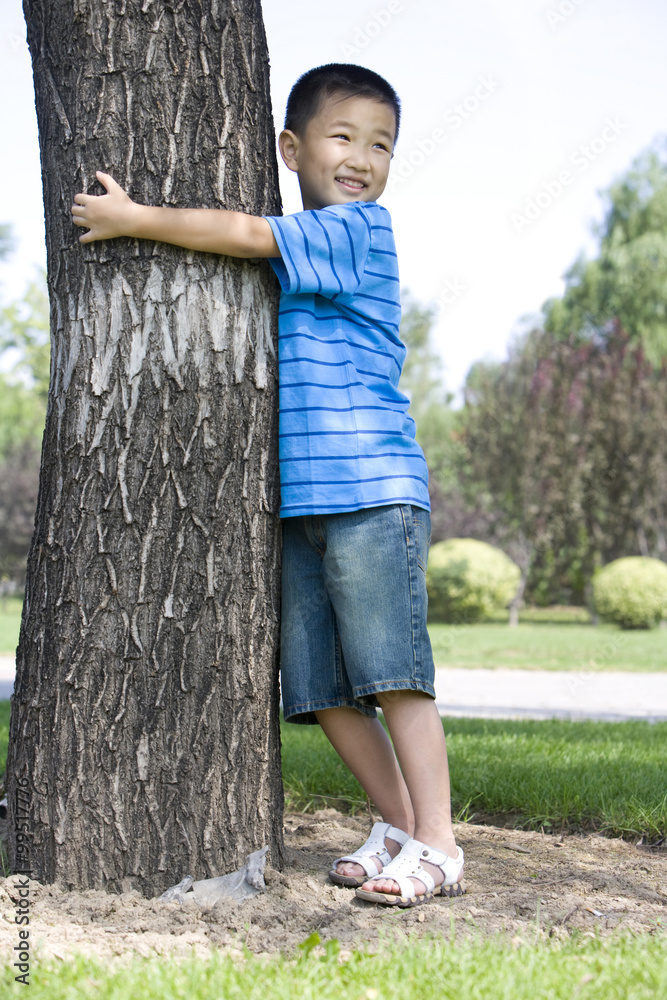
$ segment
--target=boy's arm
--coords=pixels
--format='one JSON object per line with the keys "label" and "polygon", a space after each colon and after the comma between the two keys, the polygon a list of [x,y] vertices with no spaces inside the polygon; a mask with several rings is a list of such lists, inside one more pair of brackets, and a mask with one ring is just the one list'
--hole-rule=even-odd
{"label": "boy's arm", "polygon": [[71,211],[74,224],[90,229],[79,240],[84,243],[124,236],[170,243],[189,249],[244,258],[281,256],[270,225],[264,218],[220,209],[180,209],[144,206],[133,202],[121,187],[107,174],[97,170],[96,175],[107,191],[107,195],[95,196],[81,193],[76,195]]}

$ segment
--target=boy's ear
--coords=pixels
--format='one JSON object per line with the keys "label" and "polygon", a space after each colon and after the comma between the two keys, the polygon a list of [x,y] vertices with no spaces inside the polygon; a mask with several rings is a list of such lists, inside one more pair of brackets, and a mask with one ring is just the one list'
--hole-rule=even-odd
{"label": "boy's ear", "polygon": [[298,172],[298,154],[299,140],[296,134],[290,130],[285,129],[280,133],[278,142],[280,153],[283,160],[288,169]]}

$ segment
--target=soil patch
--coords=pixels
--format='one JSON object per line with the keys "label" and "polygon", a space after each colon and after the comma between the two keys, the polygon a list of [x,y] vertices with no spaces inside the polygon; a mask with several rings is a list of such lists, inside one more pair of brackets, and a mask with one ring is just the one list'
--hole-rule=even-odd
{"label": "soil patch", "polygon": [[[254,953],[290,952],[316,930],[323,942],[337,938],[342,948],[373,947],[388,936],[463,935],[507,935],[515,941],[567,936],[574,931],[610,935],[620,928],[635,932],[661,932],[667,925],[667,852],[595,835],[552,835],[461,823],[454,829],[466,856],[467,895],[451,900],[436,898],[425,905],[405,910],[377,906],[355,898],[352,890],[330,884],[326,876],[333,859],[359,847],[370,828],[367,817],[350,817],[329,808],[311,814],[287,814],[285,820],[288,867],[282,872],[266,867],[267,892],[243,903],[218,903],[212,910],[201,910],[191,898],[183,905],[147,900],[135,891],[115,896],[101,891],[72,892],[31,881],[30,943],[35,959],[66,958],[77,952],[106,959],[129,954],[205,957],[213,947],[236,953],[245,945]],[[9,956],[18,940],[14,918],[18,875],[0,880],[0,952]]]}

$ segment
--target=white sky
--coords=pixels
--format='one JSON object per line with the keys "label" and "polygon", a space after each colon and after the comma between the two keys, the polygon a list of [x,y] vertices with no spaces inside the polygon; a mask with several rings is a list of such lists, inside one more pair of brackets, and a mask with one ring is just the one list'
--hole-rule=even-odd
{"label": "white sky", "polygon": [[[563,290],[562,276],[582,248],[593,246],[590,225],[603,214],[599,196],[666,127],[664,115],[667,75],[664,41],[667,36],[667,4],[660,0],[385,0],[318,4],[311,0],[264,0],[263,7],[271,60],[273,109],[279,131],[289,88],[300,73],[324,62],[345,61],[362,63],[386,77],[402,98],[403,122],[392,170],[397,177],[382,199],[394,220],[403,285],[424,303],[440,301],[434,339],[443,359],[447,388],[458,391],[472,362],[482,357],[503,358],[506,344],[520,317],[537,312],[546,298]],[[0,271],[0,294],[4,300],[20,294],[35,264],[44,263],[43,207],[31,73],[20,0],[0,0],[0,136],[0,222],[12,222],[18,245],[13,260]],[[283,168],[281,182],[285,213],[301,209],[296,179]],[[527,202],[539,195],[535,219],[521,226]],[[557,196],[556,182],[564,170],[567,182]]]}

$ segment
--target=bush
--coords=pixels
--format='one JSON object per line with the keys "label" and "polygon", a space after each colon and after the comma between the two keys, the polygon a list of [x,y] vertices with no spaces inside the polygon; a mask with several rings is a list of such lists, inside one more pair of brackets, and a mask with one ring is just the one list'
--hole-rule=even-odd
{"label": "bush", "polygon": [[655,627],[663,618],[667,618],[667,565],[659,560],[645,557],[625,557],[613,561],[596,573],[593,579],[593,597],[596,610],[602,619],[615,623],[626,629]]}
{"label": "bush", "polygon": [[481,620],[492,611],[506,607],[516,592],[520,577],[519,567],[501,551],[486,543],[467,538],[443,540],[430,548],[427,572],[427,586],[429,597],[429,620],[451,623],[471,623]]}

